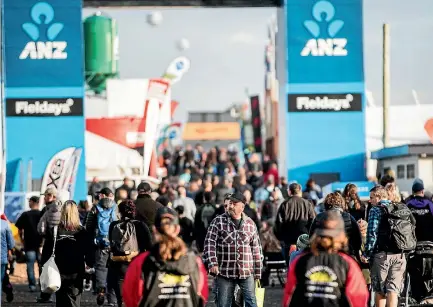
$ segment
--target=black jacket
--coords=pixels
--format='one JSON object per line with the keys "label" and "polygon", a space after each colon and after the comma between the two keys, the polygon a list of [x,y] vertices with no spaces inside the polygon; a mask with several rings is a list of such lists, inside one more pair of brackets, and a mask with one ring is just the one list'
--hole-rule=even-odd
{"label": "black jacket", "polygon": [[[67,231],[59,226],[58,230],[55,254],[55,260],[59,270],[62,275],[80,274],[84,274],[85,265],[86,263],[89,267],[93,267],[95,259],[95,247],[93,243],[93,236],[82,227],[76,231]],[[54,242],[54,237],[53,228],[48,228],[41,259],[42,264],[45,264],[51,256]]]}
{"label": "black jacket", "polygon": [[139,194],[135,202],[136,206],[136,219],[139,220],[143,221],[148,227],[151,230],[154,225],[157,210],[163,206],[159,203],[153,200],[150,195],[146,194]]}
{"label": "black jacket", "polygon": [[317,256],[307,251],[304,255],[298,256],[290,267],[282,306],[295,307],[301,306],[308,307],[366,307],[369,294],[364,278],[359,267],[351,257],[343,253],[331,254],[324,252],[319,252]]}
{"label": "black jacket", "polygon": [[[356,257],[359,261],[359,252],[361,248],[362,242],[362,236],[358,224],[354,218],[349,213],[341,211],[337,209],[330,209],[333,210],[340,211],[344,222],[346,235],[348,239],[349,247],[349,254]],[[310,229],[310,238],[313,234],[318,225],[324,214],[320,212],[314,220]]]}
{"label": "black jacket", "polygon": [[313,220],[316,215],[313,204],[307,200],[297,196],[292,196],[280,205],[276,218],[274,229],[274,233],[279,240],[284,242],[288,246],[296,244],[298,237],[303,234],[308,234]]}
{"label": "black jacket", "polygon": [[406,205],[411,211],[416,221],[416,226],[415,231],[416,237],[418,242],[423,241],[433,241],[433,233],[431,230],[433,223],[433,205],[432,201],[424,197],[418,196],[411,196],[406,199]]}

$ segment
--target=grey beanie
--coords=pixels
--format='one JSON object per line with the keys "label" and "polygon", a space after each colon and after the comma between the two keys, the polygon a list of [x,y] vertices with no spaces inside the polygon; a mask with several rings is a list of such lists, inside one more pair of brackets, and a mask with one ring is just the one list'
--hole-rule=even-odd
{"label": "grey beanie", "polygon": [[310,243],[309,240],[309,235],[307,234],[303,234],[299,236],[297,240],[296,246],[298,250],[303,250],[308,247]]}

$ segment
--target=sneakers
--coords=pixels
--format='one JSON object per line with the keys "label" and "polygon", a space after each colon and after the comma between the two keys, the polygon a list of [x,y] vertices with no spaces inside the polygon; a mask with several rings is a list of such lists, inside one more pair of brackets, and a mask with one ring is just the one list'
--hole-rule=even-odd
{"label": "sneakers", "polygon": [[30,286],[29,287],[29,291],[31,292],[35,292],[37,290],[36,286],[32,285]]}
{"label": "sneakers", "polygon": [[105,289],[101,289],[98,294],[96,300],[97,305],[102,306],[104,304],[105,298]]}
{"label": "sneakers", "polygon": [[84,291],[88,292],[92,290],[92,282],[91,280],[87,282],[85,281],[84,287]]}

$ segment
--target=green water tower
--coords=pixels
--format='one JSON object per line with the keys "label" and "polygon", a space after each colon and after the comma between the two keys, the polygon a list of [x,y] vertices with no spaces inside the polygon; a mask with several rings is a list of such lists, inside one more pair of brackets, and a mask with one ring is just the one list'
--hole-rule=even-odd
{"label": "green water tower", "polygon": [[117,77],[119,72],[118,66],[119,56],[119,51],[118,30],[116,21],[112,18],[99,12],[85,19],[83,24],[84,32],[85,67],[85,77],[88,88],[96,94],[102,93],[106,88],[106,83],[107,79]]}

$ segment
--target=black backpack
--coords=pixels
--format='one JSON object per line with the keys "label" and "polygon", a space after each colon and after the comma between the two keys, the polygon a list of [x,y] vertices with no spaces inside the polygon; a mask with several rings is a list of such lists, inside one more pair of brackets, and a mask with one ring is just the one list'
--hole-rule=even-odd
{"label": "black backpack", "polygon": [[139,245],[137,239],[136,228],[134,222],[129,220],[117,223],[113,228],[111,238],[111,261],[129,262],[140,253]]}
{"label": "black backpack", "polygon": [[415,234],[415,225],[412,221],[413,218],[410,210],[404,203],[392,203],[387,206],[380,206],[383,214],[380,227],[382,229],[380,237],[384,242],[379,242],[382,246],[382,250],[399,251],[405,252],[415,250],[417,242]]}
{"label": "black backpack", "polygon": [[[193,252],[189,252],[177,261],[162,263],[157,260],[152,254],[148,255],[142,266],[142,277],[144,281],[143,298],[138,307],[164,307],[168,306],[177,307],[205,307],[204,302],[197,292],[200,276],[200,271],[197,264],[197,257]],[[180,274],[176,268],[181,268],[190,273],[186,274]]]}

